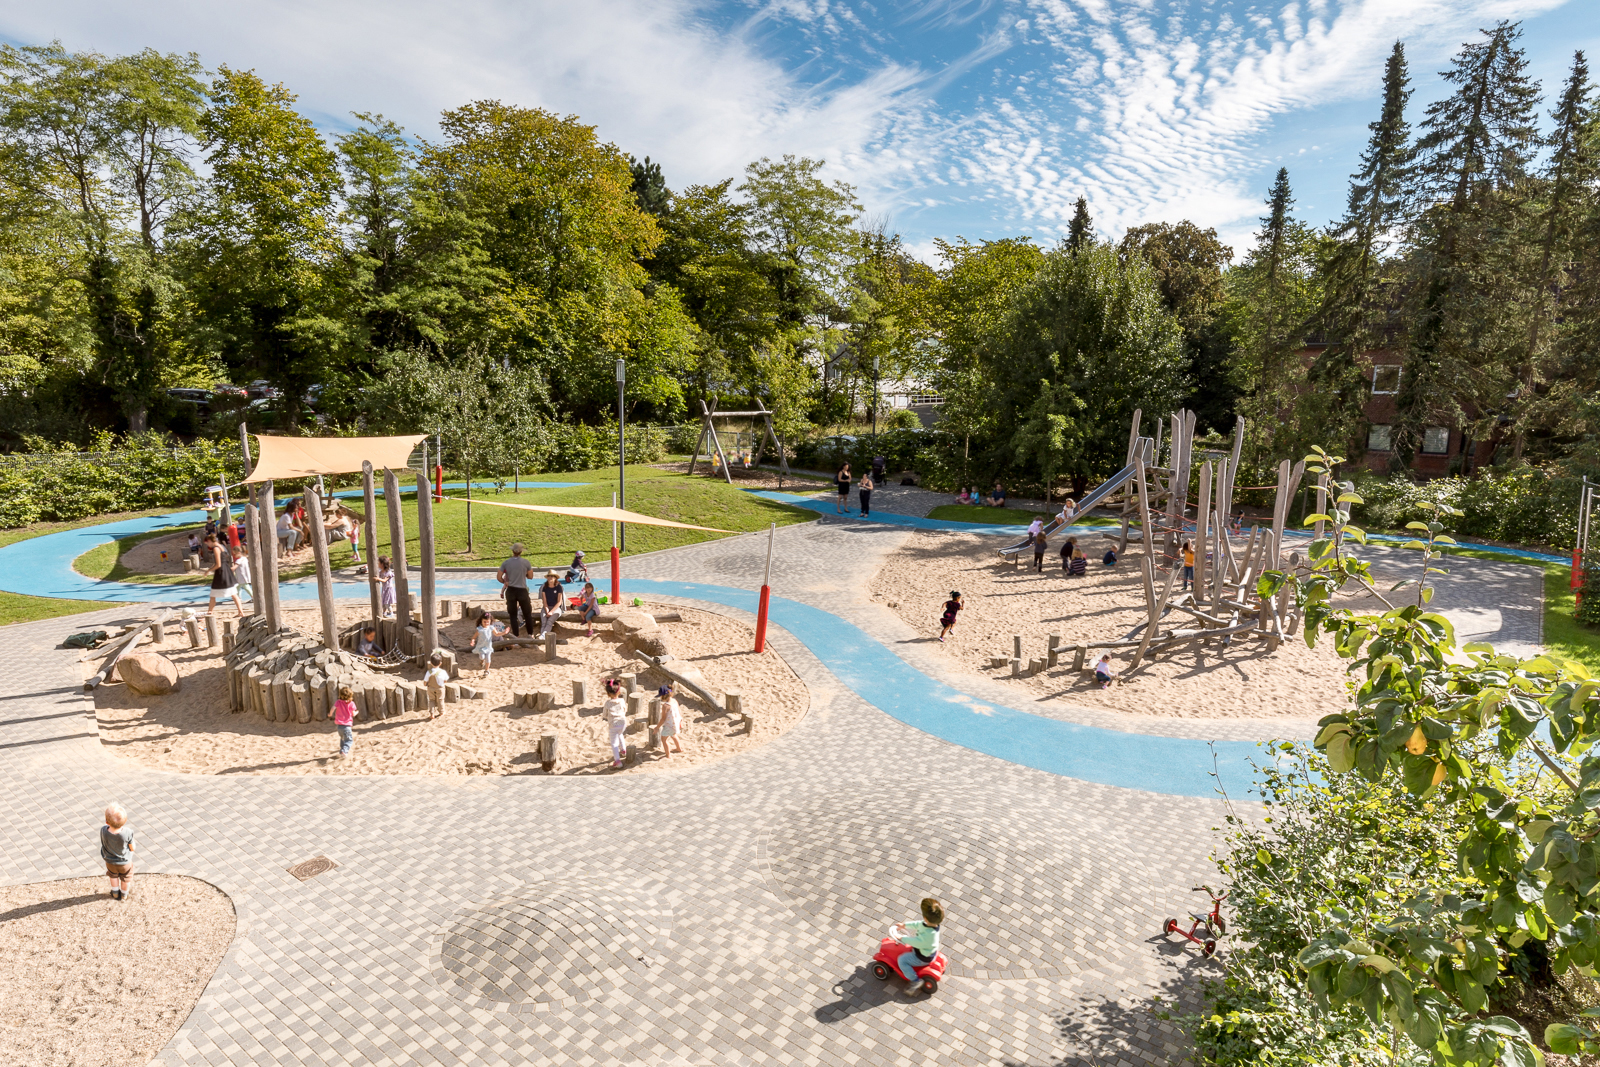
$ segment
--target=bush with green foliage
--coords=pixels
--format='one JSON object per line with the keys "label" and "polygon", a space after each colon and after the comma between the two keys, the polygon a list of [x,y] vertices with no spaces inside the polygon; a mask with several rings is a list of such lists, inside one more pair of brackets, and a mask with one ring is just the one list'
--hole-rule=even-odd
{"label": "bush with green foliage", "polygon": [[1505,472],[1483,472],[1476,478],[1451,477],[1415,482],[1403,475],[1361,478],[1356,482],[1364,503],[1354,508],[1354,516],[1368,528],[1395,529],[1437,514],[1425,505],[1445,505],[1460,513],[1445,520],[1445,528],[1452,533],[1494,541],[1570,548],[1574,544],[1580,479],[1560,471],[1531,467]]}
{"label": "bush with green foliage", "polygon": [[202,441],[179,447],[163,434],[133,435],[122,439],[101,432],[84,453],[29,440],[29,447],[38,450],[27,454],[0,455],[0,528],[12,528],[40,521],[72,521],[103,513],[195,504],[204,499],[206,486],[217,484],[225,477],[235,483],[244,475],[238,443]]}

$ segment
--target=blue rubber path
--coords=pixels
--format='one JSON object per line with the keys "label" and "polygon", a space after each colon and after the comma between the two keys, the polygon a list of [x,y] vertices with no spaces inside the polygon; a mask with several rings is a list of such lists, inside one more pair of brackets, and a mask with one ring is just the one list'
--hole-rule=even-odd
{"label": "blue rubber path", "polygon": [[[829,612],[785,598],[772,598],[769,618],[801,641],[845,685],[893,719],[957,745],[1027,767],[1095,783],[1189,797],[1213,797],[1219,780],[1234,797],[1244,797],[1253,778],[1248,760],[1267,756],[1255,743],[1185,739],[1129,733],[1053,719],[978,700],[916,670],[865,631]],[[43,535],[0,548],[0,589],[26,595],[112,602],[125,601],[204,606],[210,591],[202,586],[170,586],[92,580],[72,570],[71,561],[97,545],[119,538],[204,521],[202,511],[148,517]],[[624,595],[673,595],[708,601],[754,613],[759,599],[755,591],[724,586],[624,579]],[[436,592],[445,597],[497,595],[499,586],[492,578],[439,580]],[[317,596],[313,580],[297,580],[281,585],[283,600],[310,601]],[[341,583],[344,596],[364,596],[366,582]]]}
{"label": "blue rubber path", "polygon": [[[987,524],[935,519],[878,511],[870,514],[865,521],[921,529],[960,532],[1013,537],[1026,529],[1027,524]],[[749,490],[753,495],[837,517],[861,517],[859,507],[848,508],[843,516],[837,516],[836,496],[808,497],[772,490]],[[1527,550],[1466,542],[1461,544],[1462,548],[1479,550],[1536,562],[1570,563],[1570,557]],[[1367,533],[1367,541],[1391,544],[1406,544],[1415,538],[1396,535]],[[1109,532],[1112,526],[1080,526],[1066,527],[1076,535]],[[1286,530],[1286,537],[1310,540],[1313,534],[1302,530]]]}

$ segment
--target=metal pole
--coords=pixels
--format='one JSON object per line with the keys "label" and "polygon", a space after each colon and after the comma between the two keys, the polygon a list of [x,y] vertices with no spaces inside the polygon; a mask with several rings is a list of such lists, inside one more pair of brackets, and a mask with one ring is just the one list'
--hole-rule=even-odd
{"label": "metal pole", "polygon": [[769,525],[769,540],[763,581],[760,591],[754,650],[758,654],[764,651],[770,599],[770,574],[776,523]]}
{"label": "metal pole", "polygon": [[[612,589],[611,598],[613,604],[621,604],[620,567],[620,555],[618,545],[618,523],[613,521],[613,543],[611,547],[611,585]],[[617,507],[618,495],[613,494],[613,508]]]}
{"label": "metal pole", "polygon": [[[615,366],[618,391],[619,447],[618,457],[619,467],[619,480],[618,507],[626,508],[625,489],[625,361],[618,359]],[[625,524],[619,528],[619,545],[621,550],[625,551]]]}

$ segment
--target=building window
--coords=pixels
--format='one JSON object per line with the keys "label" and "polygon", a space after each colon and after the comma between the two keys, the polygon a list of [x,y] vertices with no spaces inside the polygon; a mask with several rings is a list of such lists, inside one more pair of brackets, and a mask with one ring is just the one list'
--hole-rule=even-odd
{"label": "building window", "polygon": [[1369,428],[1368,443],[1368,451],[1388,452],[1391,448],[1391,427],[1387,425],[1374,425]]}
{"label": "building window", "polygon": [[1424,428],[1421,452],[1429,454],[1444,454],[1448,452],[1450,433],[1448,427],[1436,426]]}
{"label": "building window", "polygon": [[1373,393],[1377,395],[1391,395],[1398,392],[1402,368],[1398,365],[1375,365],[1373,369]]}

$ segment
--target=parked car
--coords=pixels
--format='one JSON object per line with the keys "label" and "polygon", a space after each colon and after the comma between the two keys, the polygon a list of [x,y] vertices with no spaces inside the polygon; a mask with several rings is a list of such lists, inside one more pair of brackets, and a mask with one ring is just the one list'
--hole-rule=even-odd
{"label": "parked car", "polygon": [[217,382],[210,388],[215,397],[222,398],[244,399],[249,396],[248,389],[226,382]]}
{"label": "parked car", "polygon": [[247,388],[247,395],[252,399],[278,399],[282,397],[282,391],[273,386],[267,380],[254,380]]}
{"label": "parked car", "polygon": [[171,388],[166,391],[169,398],[182,403],[200,405],[208,405],[212,399],[212,391],[202,388]]}

